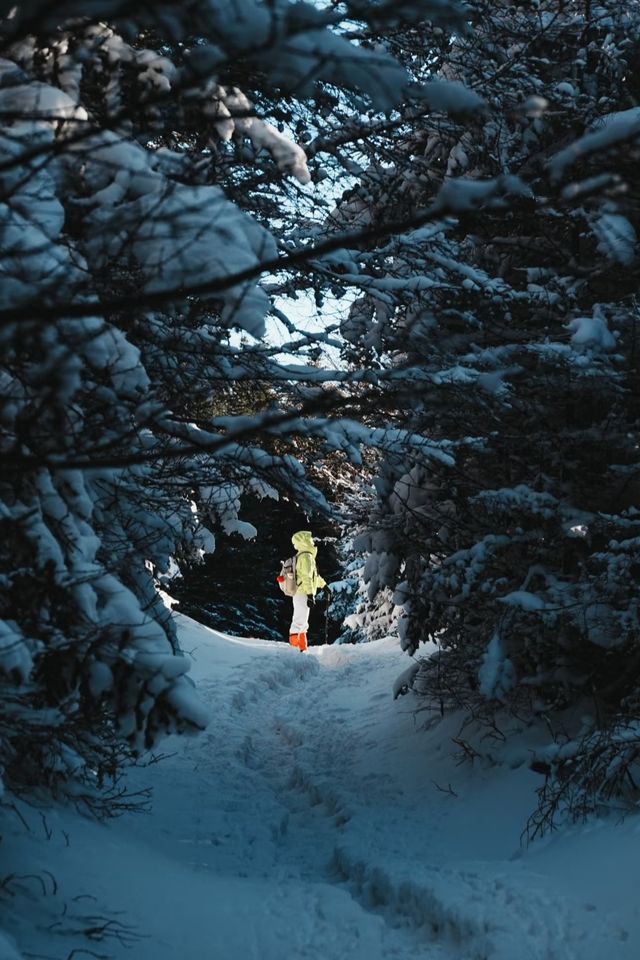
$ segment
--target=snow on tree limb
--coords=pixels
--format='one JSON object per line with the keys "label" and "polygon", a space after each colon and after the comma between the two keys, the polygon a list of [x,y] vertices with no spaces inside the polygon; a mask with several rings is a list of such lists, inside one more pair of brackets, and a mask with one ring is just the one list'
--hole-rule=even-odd
{"label": "snow on tree limb", "polygon": [[635,140],[640,137],[640,107],[634,107],[600,117],[590,123],[590,131],[551,157],[547,164],[553,182],[561,180],[570,166],[591,155]]}
{"label": "snow on tree limb", "polygon": [[[321,510],[330,509],[289,450],[278,455],[248,443],[257,434],[285,441],[304,411],[304,405],[224,431],[211,426],[240,379],[256,384],[263,373],[275,380],[278,366],[268,349],[245,351],[229,342],[231,327],[260,338],[271,300],[255,281],[282,261],[270,225],[283,232],[269,203],[277,203],[291,220],[291,178],[306,186],[311,175],[292,123],[277,120],[285,85],[299,97],[304,91],[320,95],[329,83],[345,102],[361,97],[381,111],[401,103],[410,84],[407,69],[386,50],[369,48],[347,36],[335,11],[310,4],[239,2],[160,3],[137,9],[125,3],[55,4],[27,0],[1,13],[0,253],[3,365],[2,376],[3,532],[2,575],[7,577],[12,607],[1,611],[0,684],[15,685],[15,695],[24,706],[25,725],[8,729],[0,747],[7,783],[18,790],[27,781],[77,797],[79,782],[90,795],[119,757],[148,748],[164,733],[201,730],[207,720],[188,677],[170,613],[155,588],[154,577],[181,559],[192,562],[215,543],[208,526],[251,533],[238,516],[241,494],[250,489],[294,489],[299,501]],[[30,685],[57,725],[42,739],[44,715],[34,707]],[[351,452],[368,439],[353,429],[338,438]],[[314,435],[336,438],[325,420]],[[14,759],[17,739],[28,770]],[[206,487],[226,495],[207,497]]]}

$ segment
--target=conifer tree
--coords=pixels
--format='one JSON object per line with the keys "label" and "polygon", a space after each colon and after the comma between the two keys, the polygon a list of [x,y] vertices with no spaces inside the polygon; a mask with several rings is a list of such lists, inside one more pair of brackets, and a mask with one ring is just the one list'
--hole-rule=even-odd
{"label": "conifer tree", "polygon": [[[0,336],[2,343],[1,496],[0,759],[4,781],[14,791],[43,786],[99,807],[103,782],[117,770],[125,752],[151,746],[164,731],[196,731],[207,723],[176,642],[175,628],[154,584],[152,571],[165,571],[172,559],[212,549],[207,517],[235,530],[242,490],[265,495],[293,488],[300,503],[324,504],[291,452],[269,453],[258,442],[265,433],[317,433],[331,446],[355,448],[363,436],[335,429],[313,391],[291,411],[272,406],[253,415],[215,416],[215,398],[237,383],[315,380],[305,361],[313,339],[290,332],[301,363],[290,369],[262,342],[267,317],[279,313],[258,277],[305,265],[313,238],[311,201],[307,225],[293,205],[311,179],[307,157],[287,124],[335,102],[338,92],[385,112],[404,99],[409,75],[393,55],[357,44],[340,26],[346,13],[353,25],[367,22],[366,4],[348,3],[341,11],[285,0],[198,0],[190,4],[62,3],[27,0],[0,6],[0,188]],[[379,24],[396,17],[388,3],[372,9]],[[252,345],[237,342],[242,330]]]}
{"label": "conifer tree", "polygon": [[385,38],[389,49],[402,50],[415,73],[433,69],[481,95],[485,109],[468,121],[406,110],[380,139],[388,148],[389,163],[376,162],[372,148],[358,184],[337,212],[383,224],[400,212],[425,226],[393,236],[381,249],[352,250],[348,281],[361,288],[342,331],[360,360],[365,350],[378,362],[403,426],[448,446],[451,462],[409,455],[386,458],[377,481],[378,499],[367,536],[369,593],[391,588],[404,607],[401,642],[410,653],[419,653],[422,641],[436,641],[440,654],[423,660],[413,686],[440,704],[463,704],[475,715],[491,718],[506,708],[548,720],[558,739],[540,759],[541,768],[558,775],[543,792],[542,824],[560,802],[581,813],[618,791],[634,793],[640,685],[638,594],[640,514],[638,510],[638,269],[640,113],[639,4],[540,2],[530,4],[470,3],[470,31],[434,48],[415,27]]}

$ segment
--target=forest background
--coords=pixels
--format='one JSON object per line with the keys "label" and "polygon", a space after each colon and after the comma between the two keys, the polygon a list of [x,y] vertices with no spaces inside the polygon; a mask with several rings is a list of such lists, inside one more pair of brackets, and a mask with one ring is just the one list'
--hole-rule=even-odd
{"label": "forest background", "polygon": [[[561,817],[636,806],[640,747],[638,355],[638,254],[640,128],[640,4],[562,0],[291,3],[286,0],[199,0],[138,10],[123,1],[57,2],[0,3],[0,237],[2,372],[0,759],[6,795],[66,798],[101,817],[130,802],[119,786],[120,770],[169,731],[197,732],[207,721],[156,585],[179,565],[186,569],[227,537],[252,536],[241,505],[261,500],[263,514],[327,517],[341,530],[334,619],[348,621],[342,639],[364,641],[394,627],[413,662],[402,685],[434,719],[455,708],[470,729],[508,738],[513,724],[545,724],[549,743],[530,761],[541,777],[540,806],[529,826],[533,835]],[[247,545],[245,597],[271,591],[275,569],[257,568]],[[324,324],[318,332],[297,328],[295,302],[312,296]],[[469,757],[483,748],[480,735],[464,739]],[[424,642],[437,644],[436,654],[420,657]]]}

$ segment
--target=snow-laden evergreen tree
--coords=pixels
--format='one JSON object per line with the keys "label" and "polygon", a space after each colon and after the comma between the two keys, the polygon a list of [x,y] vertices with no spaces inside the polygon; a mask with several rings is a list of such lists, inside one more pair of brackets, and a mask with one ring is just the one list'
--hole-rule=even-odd
{"label": "snow-laden evergreen tree", "polygon": [[[432,71],[481,95],[485,107],[467,120],[407,109],[360,148],[360,176],[333,216],[345,224],[369,223],[390,237],[381,248],[350,249],[334,267],[335,282],[361,289],[342,328],[353,360],[377,365],[399,424],[449,447],[450,462],[409,455],[386,458],[377,481],[378,500],[364,544],[372,553],[368,568],[370,596],[389,588],[403,605],[402,644],[412,654],[427,640],[438,643],[439,655],[422,661],[413,686],[440,704],[465,704],[473,714],[491,718],[506,709],[548,719],[557,741],[536,761],[536,769],[555,774],[543,791],[542,820],[560,803],[580,812],[620,793],[635,796],[640,752],[640,654],[639,649],[640,497],[638,340],[640,99],[640,4],[545,1],[521,4],[470,2],[469,31],[436,44],[417,27],[386,34],[382,43],[401,54],[416,77]],[[400,233],[392,225],[403,217],[412,218],[417,229]]]}
{"label": "snow-laden evergreen tree", "polygon": [[[117,771],[123,739],[135,751],[151,746],[164,730],[199,730],[206,722],[151,572],[166,570],[172,559],[212,548],[208,516],[224,530],[236,530],[242,490],[270,498],[283,486],[311,505],[320,501],[292,454],[265,452],[254,441],[263,432],[317,432],[329,446],[353,452],[368,433],[355,423],[335,424],[326,416],[333,400],[314,390],[299,393],[296,411],[270,407],[253,415],[216,415],[216,398],[239,382],[323,379],[304,360],[310,337],[292,337],[300,364],[286,366],[260,341],[268,314],[284,318],[256,279],[269,272],[273,290],[291,267],[291,291],[307,266],[306,246],[315,229],[308,159],[292,133],[296,115],[328,117],[340,94],[353,110],[389,111],[409,96],[429,96],[390,52],[358,42],[358,26],[416,20],[419,11],[450,27],[460,22],[460,6],[433,0],[420,4],[346,3],[338,10],[284,0],[200,0],[188,4],[56,3],[27,0],[0,6],[0,241],[2,373],[1,499],[0,756],[3,780],[14,791],[40,785],[83,796],[95,809],[103,782]],[[322,146],[315,144],[314,171],[320,178]],[[234,329],[246,332],[251,345],[239,341]],[[306,220],[293,203],[298,200],[309,212]]]}

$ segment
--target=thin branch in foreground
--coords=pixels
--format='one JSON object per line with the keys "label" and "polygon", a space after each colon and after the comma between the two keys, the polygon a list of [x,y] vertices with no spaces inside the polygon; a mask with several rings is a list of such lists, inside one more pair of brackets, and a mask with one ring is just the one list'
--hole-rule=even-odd
{"label": "thin branch in foreground", "polygon": [[[141,292],[135,296],[135,308],[149,308],[162,306],[193,297],[216,295],[227,291],[233,287],[256,279],[261,275],[295,268],[313,271],[315,268],[311,261],[344,247],[386,237],[422,226],[453,212],[440,204],[434,204],[410,217],[378,224],[373,227],[342,233],[321,242],[255,264],[240,271],[212,280],[190,286],[152,292]],[[21,321],[42,321],[97,316],[132,308],[134,301],[130,295],[97,301],[72,302],[42,306],[33,305],[0,310],[0,326]]]}

